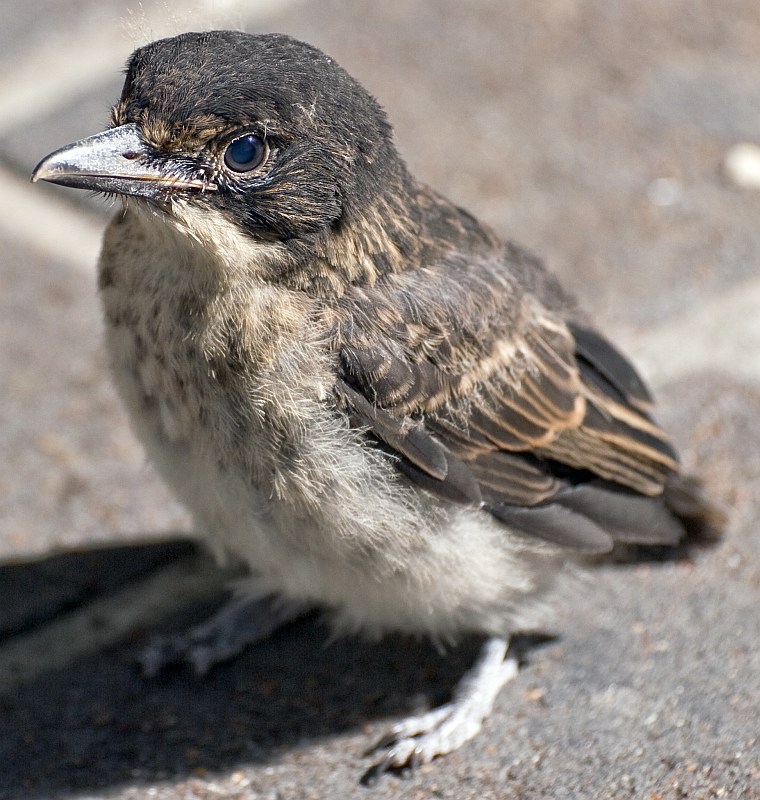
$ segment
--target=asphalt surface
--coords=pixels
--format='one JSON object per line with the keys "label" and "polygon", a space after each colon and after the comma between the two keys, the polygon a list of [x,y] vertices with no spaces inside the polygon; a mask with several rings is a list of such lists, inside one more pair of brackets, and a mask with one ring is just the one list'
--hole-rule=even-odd
{"label": "asphalt surface", "polygon": [[[119,2],[37,0],[5,9],[0,37],[0,664],[0,798],[431,798],[582,798],[659,800],[760,797],[760,236],[760,194],[724,168],[739,143],[760,144],[760,7],[755,0],[631,0],[487,0],[230,2],[168,13],[163,3],[144,2],[136,11]],[[525,642],[523,672],[500,694],[495,711],[476,740],[406,778],[388,776],[368,790],[358,780],[372,762],[364,752],[396,718],[445,699],[478,650],[474,640],[443,656],[426,643],[390,637],[377,645],[350,638],[332,642],[317,616],[295,623],[202,680],[180,667],[146,683],[135,666],[136,654],[155,632],[183,627],[223,601],[225,575],[185,540],[190,522],[146,464],[106,376],[93,266],[107,211],[100,202],[71,191],[27,184],[33,165],[53,148],[103,128],[119,89],[121,68],[132,47],[155,36],[212,25],[287,32],[322,47],[365,83],[387,108],[402,152],[417,174],[504,233],[542,255],[611,336],[636,358],[660,399],[660,420],[670,429],[688,467],[698,472],[732,518],[724,542],[715,549],[671,560],[599,565],[577,583],[559,606],[548,642]]]}

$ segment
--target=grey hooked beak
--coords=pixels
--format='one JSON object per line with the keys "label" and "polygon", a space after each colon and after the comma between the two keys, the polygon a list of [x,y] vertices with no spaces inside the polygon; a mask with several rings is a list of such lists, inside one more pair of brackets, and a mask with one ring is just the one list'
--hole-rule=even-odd
{"label": "grey hooked beak", "polygon": [[131,123],[110,129],[61,148],[50,154],[37,165],[31,177],[33,182],[41,180],[70,187],[159,199],[164,197],[167,190],[181,189],[203,191],[215,190],[215,186],[199,178],[187,178],[172,174],[160,165],[151,154],[136,125]]}

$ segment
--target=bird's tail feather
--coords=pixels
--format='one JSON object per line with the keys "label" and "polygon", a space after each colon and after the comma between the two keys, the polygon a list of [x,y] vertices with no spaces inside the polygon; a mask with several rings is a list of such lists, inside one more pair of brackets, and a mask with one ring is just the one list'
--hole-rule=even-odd
{"label": "bird's tail feather", "polygon": [[665,486],[664,499],[670,511],[682,521],[686,530],[686,535],[682,541],[683,545],[711,546],[717,543],[721,538],[728,521],[728,512],[706,494],[699,480],[693,476],[685,475],[673,475]]}

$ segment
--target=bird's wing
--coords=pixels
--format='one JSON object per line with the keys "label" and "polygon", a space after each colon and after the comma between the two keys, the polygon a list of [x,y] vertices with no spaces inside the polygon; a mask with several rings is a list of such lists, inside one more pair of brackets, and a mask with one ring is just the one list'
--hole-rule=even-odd
{"label": "bird's wing", "polygon": [[[355,427],[363,427],[398,458],[398,468],[420,487],[452,502],[479,505],[513,528],[555,543],[589,551],[607,551],[614,540],[676,544],[684,529],[666,509],[661,496],[669,476],[678,470],[677,458],[664,433],[649,416],[651,396],[632,366],[607,340],[590,327],[565,321],[559,290],[535,263],[502,264],[447,264],[402,275],[382,287],[359,290],[341,302],[331,327],[339,357],[334,391],[337,403]],[[522,269],[524,274],[519,282],[513,276]]]}

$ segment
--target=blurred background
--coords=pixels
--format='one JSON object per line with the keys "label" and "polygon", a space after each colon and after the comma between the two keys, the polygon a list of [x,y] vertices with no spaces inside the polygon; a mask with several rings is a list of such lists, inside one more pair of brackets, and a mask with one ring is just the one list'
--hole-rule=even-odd
{"label": "blurred background", "polygon": [[[631,654],[637,695],[613,695],[600,677],[597,709],[613,707],[633,726],[637,707],[645,708],[651,658],[677,657],[686,673],[697,661],[705,671],[689,682],[671,661],[659,666],[694,704],[683,718],[689,731],[667,740],[675,760],[668,768],[652,739],[636,757],[624,747],[629,728],[609,729],[618,757],[579,774],[560,758],[579,720],[555,714],[553,765],[542,779],[525,742],[499,760],[499,779],[478,783],[471,796],[494,797],[507,785],[531,798],[552,787],[570,798],[572,781],[594,773],[592,797],[671,797],[672,786],[688,787],[691,797],[752,797],[760,782],[756,720],[748,710],[759,704],[757,634],[760,629],[760,562],[757,529],[760,462],[760,4],[755,0],[389,0],[227,0],[181,3],[111,0],[2,0],[0,38],[0,453],[0,560],[9,567],[62,550],[174,537],[190,523],[146,464],[108,380],[93,270],[103,227],[112,207],[84,193],[28,183],[33,166],[49,151],[106,127],[128,54],[141,43],[185,30],[223,27],[286,32],[324,49],[367,86],[385,107],[396,130],[398,146],[415,174],[546,260],[603,328],[633,356],[661,399],[660,419],[671,429],[687,465],[703,474],[710,490],[731,511],[732,523],[726,542],[697,565],[670,565],[658,573],[601,571],[598,592],[564,613],[576,638],[577,674],[603,670],[608,637],[677,620],[684,642]],[[467,762],[457,754],[434,768],[456,787],[436,796],[466,797]],[[285,760],[280,777],[292,781],[279,797],[305,797],[303,770]],[[149,767],[140,779],[149,783],[165,774],[193,775],[193,760],[179,754],[176,768]],[[592,622],[627,595],[633,604],[602,632]],[[109,782],[109,773],[94,770],[73,787],[83,791]],[[217,761],[205,751],[232,797],[232,763]],[[51,702],[66,702],[61,684],[31,686]],[[15,739],[0,752],[0,769],[29,745]],[[40,780],[50,794],[62,778],[45,762]],[[537,720],[533,742],[548,730],[532,700],[525,718]],[[329,757],[295,749],[317,772]],[[6,724],[20,725],[21,704],[5,707]],[[25,796],[24,778],[14,777],[8,797]],[[268,796],[253,791],[254,769],[239,796]],[[629,782],[610,783],[627,759]],[[393,784],[399,796],[414,796],[412,784]],[[67,735],[81,734],[86,725],[74,720]],[[348,787],[361,759],[344,772]],[[131,781],[126,766],[113,783]],[[25,631],[17,616],[7,630]],[[199,797],[209,789],[198,772]]]}

